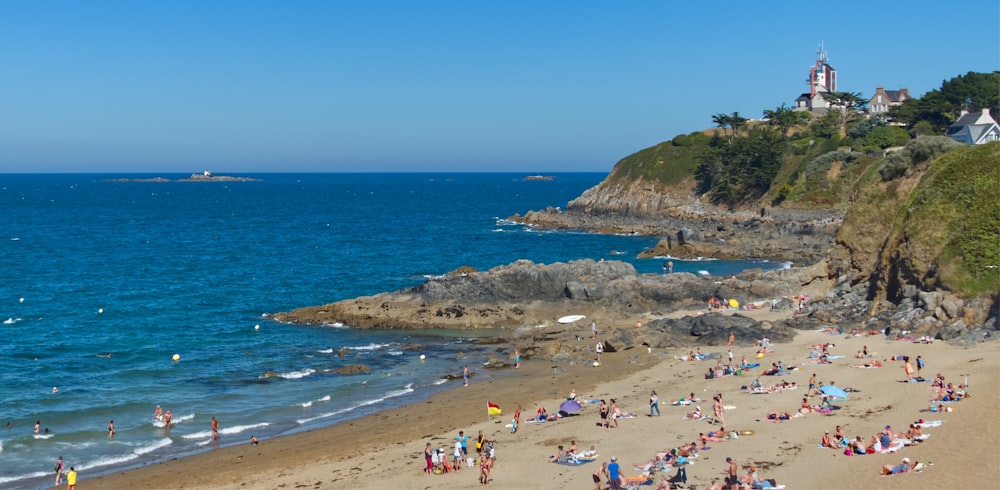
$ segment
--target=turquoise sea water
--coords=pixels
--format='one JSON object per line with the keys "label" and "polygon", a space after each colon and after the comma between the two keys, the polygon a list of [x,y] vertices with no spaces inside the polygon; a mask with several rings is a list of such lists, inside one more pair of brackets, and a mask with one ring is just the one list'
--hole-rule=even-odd
{"label": "turquoise sea water", "polygon": [[[253,435],[263,438],[334,424],[379,410],[417,402],[458,382],[443,382],[442,374],[460,374],[463,361],[475,368],[487,355],[470,343],[470,331],[384,332],[357,331],[345,326],[291,326],[270,321],[265,314],[417,285],[427,278],[467,265],[483,270],[524,258],[544,263],[584,258],[628,260],[641,272],[659,273],[663,259],[636,260],[637,252],[655,245],[657,238],[536,230],[501,219],[512,214],[565,204],[605,177],[597,173],[559,174],[554,181],[522,181],[522,174],[261,174],[258,182],[109,182],[124,175],[0,175],[0,383],[0,424],[12,424],[0,432],[0,488],[40,488],[52,485],[54,461],[61,455],[83,478],[210,449],[210,417],[220,420],[223,445],[244,443]],[[761,261],[674,261],[675,270],[725,276],[750,267],[777,268],[783,265]],[[157,404],[172,412],[175,425],[169,433],[151,418]],[[343,376],[328,372],[349,363],[371,366],[370,374]],[[109,440],[106,426],[113,419],[118,434]],[[36,420],[43,434],[32,434]],[[416,343],[421,350],[402,349]]]}

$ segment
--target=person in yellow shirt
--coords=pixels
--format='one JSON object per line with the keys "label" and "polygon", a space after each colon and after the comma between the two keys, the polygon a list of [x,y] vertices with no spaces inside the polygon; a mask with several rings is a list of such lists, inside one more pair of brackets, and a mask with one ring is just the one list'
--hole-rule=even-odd
{"label": "person in yellow shirt", "polygon": [[75,488],[77,480],[77,473],[74,467],[71,467],[69,473],[68,471],[67,478],[68,490],[72,490]]}

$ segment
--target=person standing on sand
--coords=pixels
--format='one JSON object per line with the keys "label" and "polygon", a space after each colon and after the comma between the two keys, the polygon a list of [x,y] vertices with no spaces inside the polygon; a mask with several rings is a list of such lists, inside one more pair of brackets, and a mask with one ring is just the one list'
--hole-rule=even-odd
{"label": "person standing on sand", "polygon": [[516,347],[514,350],[515,364],[515,368],[519,368],[520,360],[520,355],[519,351]]}
{"label": "person standing on sand", "polygon": [[432,464],[433,454],[430,442],[427,442],[424,451],[424,455],[426,462],[425,473],[429,474],[433,474],[433,462]]}
{"label": "person standing on sand", "polygon": [[660,416],[659,401],[658,395],[656,393],[653,389],[650,394],[650,417],[652,417],[655,409],[656,416]]}
{"label": "person standing on sand", "polygon": [[611,456],[611,461],[607,469],[609,482],[611,490],[621,490],[622,488],[621,484],[624,477],[621,471],[620,466],[617,461],[617,457]]}
{"label": "person standing on sand", "polygon": [[217,419],[213,416],[211,420],[212,434],[212,441],[217,441],[220,439],[219,430],[219,425]]}
{"label": "person standing on sand", "polygon": [[598,341],[595,346],[595,350],[598,363],[604,350],[603,342],[599,341]]}
{"label": "person standing on sand", "polygon": [[728,463],[728,467],[726,470],[726,476],[727,474],[726,482],[728,485],[730,490],[739,490],[741,485],[740,480],[738,474],[738,468],[737,464],[731,457],[727,457],[726,462]]}
{"label": "person standing on sand", "polygon": [[904,369],[906,376],[906,381],[911,383],[914,370],[910,360],[909,356],[904,356],[904,362],[905,360]]}
{"label": "person standing on sand", "polygon": [[921,377],[921,372],[923,368],[925,365],[923,360],[921,356],[918,355],[916,359],[917,370],[916,372],[918,377]]}
{"label": "person standing on sand", "polygon": [[456,437],[456,441],[460,444],[462,453],[466,458],[468,454],[467,445],[468,437],[464,433],[464,431],[460,431],[458,436]]}
{"label": "person standing on sand", "polygon": [[727,346],[732,346],[735,340],[735,336],[733,332],[730,332],[728,340]]}
{"label": "person standing on sand", "polygon": [[71,467],[67,475],[67,480],[68,490],[72,490],[75,488],[77,480],[77,473],[74,467]]}
{"label": "person standing on sand", "polygon": [[598,330],[596,326],[596,322],[592,322],[591,331],[592,329],[592,339],[596,339],[596,338],[598,334]]}

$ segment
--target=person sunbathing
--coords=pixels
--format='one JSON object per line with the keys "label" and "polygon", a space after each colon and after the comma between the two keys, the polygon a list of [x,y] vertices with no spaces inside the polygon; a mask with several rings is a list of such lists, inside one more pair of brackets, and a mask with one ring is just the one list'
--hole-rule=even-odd
{"label": "person sunbathing", "polygon": [[702,412],[700,406],[696,406],[695,410],[685,415],[685,418],[688,419],[699,420],[702,416]]}
{"label": "person sunbathing", "polygon": [[803,414],[807,414],[813,411],[813,407],[808,402],[807,398],[803,398],[801,403],[800,406],[799,413]]}
{"label": "person sunbathing", "polygon": [[881,474],[889,476],[905,473],[910,471],[917,466],[918,462],[911,463],[909,458],[904,457],[901,463],[895,466],[887,464],[882,467]]}
{"label": "person sunbathing", "polygon": [[867,454],[867,449],[860,436],[856,436],[856,439],[850,443],[850,447],[851,447],[855,455],[862,455]]}
{"label": "person sunbathing", "polygon": [[833,442],[832,438],[829,431],[826,431],[821,440],[821,446],[827,448],[839,448],[839,445]]}
{"label": "person sunbathing", "polygon": [[905,434],[907,438],[911,440],[916,441],[920,440],[922,435],[922,431],[918,424],[910,424],[908,430]]}
{"label": "person sunbathing", "polygon": [[557,454],[549,458],[549,462],[560,463],[566,463],[568,460],[568,456],[562,445],[558,446]]}
{"label": "person sunbathing", "polygon": [[773,410],[767,414],[767,420],[777,421],[781,421],[788,420],[792,417],[788,412],[780,412]]}

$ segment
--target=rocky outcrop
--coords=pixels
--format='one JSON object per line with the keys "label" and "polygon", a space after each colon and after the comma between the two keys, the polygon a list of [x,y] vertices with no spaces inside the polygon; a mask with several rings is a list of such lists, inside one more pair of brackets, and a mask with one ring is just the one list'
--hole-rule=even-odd
{"label": "rocky outcrop", "polygon": [[633,318],[652,312],[666,312],[681,308],[700,307],[711,297],[734,298],[742,302],[797,294],[804,285],[825,277],[825,265],[819,264],[810,268],[797,268],[771,272],[750,271],[725,279],[703,277],[686,273],[663,275],[637,273],[631,264],[615,261],[585,260],[543,265],[524,260],[482,272],[473,272],[430,279],[416,287],[273,315],[277,321],[306,324],[332,324],[337,322],[357,328],[387,329],[392,328],[508,328],[554,324],[559,317],[570,314],[581,314],[609,321]]}
{"label": "rocky outcrop", "polygon": [[580,229],[603,233],[633,234],[662,237],[654,249],[642,253],[644,257],[668,256],[678,258],[711,257],[728,260],[751,258],[793,262],[800,265],[809,265],[821,260],[833,245],[843,213],[836,211],[763,208],[755,211],[729,212],[707,204],[692,195],[690,187],[665,189],[638,179],[627,185],[611,183],[610,177],[599,185],[589,189],[568,204],[566,209],[550,208],[510,216],[511,221],[552,229]]}

